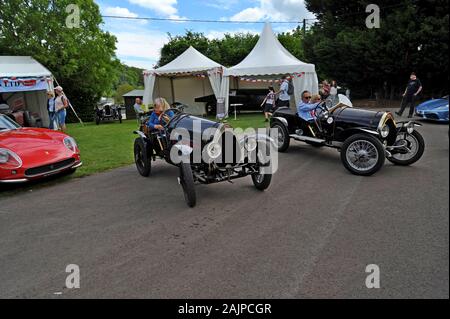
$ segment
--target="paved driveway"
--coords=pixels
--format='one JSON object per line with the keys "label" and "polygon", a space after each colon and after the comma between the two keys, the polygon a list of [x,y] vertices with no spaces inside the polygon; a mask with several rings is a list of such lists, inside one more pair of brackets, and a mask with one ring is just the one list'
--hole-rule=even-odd
{"label": "paved driveway", "polygon": [[[324,297],[391,298],[449,297],[449,158],[448,125],[425,124],[422,130],[428,147],[422,161],[410,167],[397,167],[389,163],[375,176],[367,178],[350,175],[343,167],[336,150],[316,148],[295,142],[288,153],[280,155],[280,167],[268,192],[260,193],[254,189],[250,178],[214,185],[197,187],[198,204],[191,210],[185,205],[181,189],[177,183],[177,169],[161,162],[156,164],[151,178],[141,178],[133,166],[0,198],[0,297],[87,298],[95,297],[198,298],[282,298]],[[81,289],[64,289],[67,274],[64,270],[68,264],[78,264],[81,272]],[[365,267],[369,264],[377,264],[381,271],[381,289],[367,289]]]}

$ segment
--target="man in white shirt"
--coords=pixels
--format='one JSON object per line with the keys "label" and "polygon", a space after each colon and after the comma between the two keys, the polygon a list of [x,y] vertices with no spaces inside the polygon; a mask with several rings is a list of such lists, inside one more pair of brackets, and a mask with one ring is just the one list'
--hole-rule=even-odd
{"label": "man in white shirt", "polygon": [[278,103],[277,107],[289,107],[290,105],[290,96],[288,93],[289,87],[289,83],[286,76],[284,76],[280,79],[282,80],[280,87],[280,91],[276,94],[279,94]]}
{"label": "man in white shirt", "polygon": [[144,113],[144,111],[142,107],[142,100],[140,98],[136,98],[134,106],[134,109],[137,114],[138,115],[142,115],[140,114]]}

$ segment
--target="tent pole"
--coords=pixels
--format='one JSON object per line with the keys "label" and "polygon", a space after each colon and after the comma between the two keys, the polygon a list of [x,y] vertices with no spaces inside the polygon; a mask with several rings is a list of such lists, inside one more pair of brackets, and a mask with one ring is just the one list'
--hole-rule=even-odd
{"label": "tent pole", "polygon": [[172,103],[173,104],[175,103],[175,99],[174,86],[174,78],[172,77],[170,77],[171,87]]}
{"label": "tent pole", "polygon": [[[69,102],[69,105],[71,109],[74,113],[77,118],[83,127],[84,125],[84,123],[83,122],[76,112],[69,99],[66,100]],[[56,83],[58,87],[59,85],[59,84],[56,78],[54,76],[53,78]],[[65,96],[64,92],[63,93]]]}

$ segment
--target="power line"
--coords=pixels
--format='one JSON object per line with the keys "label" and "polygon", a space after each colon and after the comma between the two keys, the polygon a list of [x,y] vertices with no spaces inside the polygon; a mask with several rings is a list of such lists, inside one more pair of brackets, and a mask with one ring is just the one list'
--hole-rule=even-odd
{"label": "power line", "polygon": [[193,19],[183,19],[165,18],[143,17],[118,16],[103,15],[102,14],[102,18],[122,19],[137,20],[161,21],[180,22],[206,23],[217,23],[240,24],[263,24],[267,22],[275,24],[301,24],[303,20],[318,20],[316,19],[302,19],[298,21],[244,21],[222,20],[215,20]]}

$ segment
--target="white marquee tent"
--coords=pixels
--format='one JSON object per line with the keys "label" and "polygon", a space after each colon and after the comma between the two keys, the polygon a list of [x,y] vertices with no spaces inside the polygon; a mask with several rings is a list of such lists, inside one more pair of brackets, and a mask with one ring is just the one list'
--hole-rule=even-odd
{"label": "white marquee tent", "polygon": [[205,112],[203,103],[195,103],[194,98],[214,94],[216,98],[225,97],[221,92],[222,82],[223,66],[215,62],[202,54],[191,46],[185,52],[169,63],[159,68],[152,70],[144,71],[144,81],[145,87],[143,104],[148,105],[153,103],[154,98],[159,97],[166,97],[169,103],[180,102],[186,104],[192,107],[188,112],[194,114],[202,114]]}
{"label": "white marquee tent", "polygon": [[[252,77],[259,76],[264,77],[271,76],[292,75],[293,83],[295,90],[295,103],[297,104],[301,99],[301,92],[308,90],[314,94],[318,94],[318,80],[314,65],[305,63],[299,60],[283,47],[272,30],[270,23],[266,23],[259,40],[253,49],[245,59],[239,64],[224,71],[224,77],[222,86],[225,90],[229,85],[230,77]],[[226,111],[229,109],[226,106]]]}
{"label": "white marquee tent", "polygon": [[23,108],[39,114],[42,119],[45,126],[49,124],[47,108],[47,98],[46,94],[47,90],[53,90],[53,77],[51,72],[30,56],[0,56],[0,94],[2,99],[6,101],[10,108]]}

